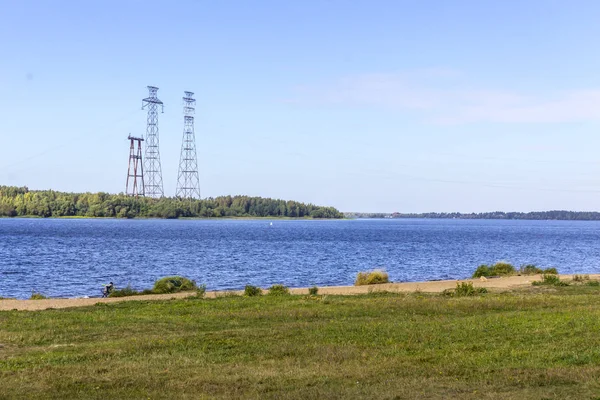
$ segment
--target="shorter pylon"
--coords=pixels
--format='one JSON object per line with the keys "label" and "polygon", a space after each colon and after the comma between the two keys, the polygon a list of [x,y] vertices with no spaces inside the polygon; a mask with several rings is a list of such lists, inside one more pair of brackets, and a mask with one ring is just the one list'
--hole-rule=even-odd
{"label": "shorter pylon", "polygon": [[[130,143],[130,150],[128,172],[126,186],[126,194],[132,196],[138,197],[139,196],[145,196],[144,183],[144,177],[142,157],[142,147],[141,143],[145,139],[128,136]],[[137,142],[137,146],[135,146],[135,142]],[[130,182],[132,183],[130,188]]]}

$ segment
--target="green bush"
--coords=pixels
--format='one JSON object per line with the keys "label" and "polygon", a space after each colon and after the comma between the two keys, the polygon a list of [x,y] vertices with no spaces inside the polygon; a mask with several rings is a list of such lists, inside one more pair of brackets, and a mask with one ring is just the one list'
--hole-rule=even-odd
{"label": "green bush", "polygon": [[591,281],[587,281],[586,284],[588,286],[592,286],[597,287],[595,286],[600,286],[600,281],[596,280],[589,280]]}
{"label": "green bush", "polygon": [[447,296],[456,297],[474,296],[479,294],[483,294],[488,292],[487,288],[480,287],[482,288],[475,288],[472,282],[461,282],[457,284],[455,289],[448,289],[443,292],[443,295]]}
{"label": "green bush", "polygon": [[502,276],[511,275],[515,274],[516,270],[515,268],[512,264],[504,262],[498,262],[491,267],[492,272],[492,276]]}
{"label": "green bush", "polygon": [[519,272],[524,275],[529,275],[542,274],[543,270],[534,265],[530,264],[521,267]]}
{"label": "green bush", "polygon": [[309,295],[314,296],[316,296],[318,293],[318,287],[316,286],[312,286],[314,287],[309,288]]}
{"label": "green bush", "polygon": [[369,272],[359,272],[356,279],[355,286],[389,283],[389,278],[388,274],[384,271],[380,270],[374,270]]}
{"label": "green bush", "polygon": [[244,291],[244,296],[250,297],[259,296],[262,294],[262,289],[256,286],[248,285],[246,285]]}
{"label": "green bush", "polygon": [[491,276],[490,269],[488,265],[482,264],[484,265],[481,265],[477,268],[472,277],[474,278],[485,277]]}
{"label": "green bush", "polygon": [[113,290],[109,295],[108,297],[124,297],[137,295],[142,294],[137,291],[133,289],[129,284],[128,286],[122,289],[117,290]]}
{"label": "green bush", "polygon": [[516,273],[516,269],[512,264],[504,262],[498,262],[491,266],[483,264],[478,267],[473,275],[473,278],[486,277],[499,276],[503,276],[512,275]]}
{"label": "green bush", "polygon": [[268,290],[268,294],[271,295],[277,296],[288,295],[290,294],[289,288],[281,284],[275,284],[277,285],[272,285]]}
{"label": "green bush", "polygon": [[553,267],[552,268],[548,268],[543,270],[543,273],[546,274],[553,274],[557,275],[558,273],[557,269]]}
{"label": "green bush", "polygon": [[196,297],[200,298],[204,298],[204,297],[206,293],[206,285],[204,284],[197,286],[196,295]]}
{"label": "green bush", "polygon": [[48,297],[40,293],[36,292],[35,292],[31,294],[30,300],[37,300],[48,299]]}
{"label": "green bush", "polygon": [[589,275],[580,275],[574,274],[572,280],[575,282],[583,282],[589,280],[591,280],[590,279]]}
{"label": "green bush", "polygon": [[551,286],[568,286],[568,283],[560,280],[559,276],[555,274],[544,274],[541,281],[536,281],[532,283],[533,285],[538,286],[544,285]]}
{"label": "green bush", "polygon": [[198,288],[195,281],[189,279],[184,277],[178,276],[168,276],[160,279],[156,281],[152,290],[153,293],[157,294],[174,293],[182,291],[186,291],[197,290]]}

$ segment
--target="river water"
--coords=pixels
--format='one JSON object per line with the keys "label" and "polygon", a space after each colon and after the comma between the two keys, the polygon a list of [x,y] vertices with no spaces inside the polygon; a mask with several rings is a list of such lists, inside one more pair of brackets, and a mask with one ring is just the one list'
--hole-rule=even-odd
{"label": "river water", "polygon": [[54,297],[99,296],[102,284],[112,281],[119,287],[150,288],[156,279],[169,275],[182,275],[206,284],[208,290],[242,288],[247,283],[265,287],[279,282],[294,288],[318,285],[351,285],[358,271],[381,268],[388,272],[392,281],[417,281],[469,277],[479,264],[505,260],[517,265],[531,263],[543,267],[557,267],[560,273],[600,273],[600,222],[568,221],[442,220],[409,219],[316,221],[310,220],[132,220],[88,219],[0,219],[0,296],[28,298],[33,291]]}

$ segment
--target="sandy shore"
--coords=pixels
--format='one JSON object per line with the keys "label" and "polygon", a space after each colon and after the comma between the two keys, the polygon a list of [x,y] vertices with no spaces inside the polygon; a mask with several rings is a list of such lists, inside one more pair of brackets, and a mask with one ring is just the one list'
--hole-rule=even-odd
{"label": "sandy shore", "polygon": [[[483,280],[475,279],[416,282],[397,283],[363,286],[342,286],[320,287],[319,294],[344,295],[364,294],[373,291],[408,292],[413,292],[417,291],[437,293],[455,287],[457,282],[473,282],[474,287],[483,287],[498,291],[531,286],[531,282],[542,279],[540,275],[531,275],[529,276],[515,276]],[[100,303],[113,303],[125,301],[143,301],[177,299],[194,296],[194,292],[158,295],[146,295],[116,298],[76,298],[70,299],[58,298],[39,300],[0,300],[0,311],[15,310],[27,310],[31,311],[38,310],[90,306]],[[231,292],[223,292],[213,291],[205,293],[207,298],[214,298]],[[292,294],[308,294],[308,288],[295,288],[290,290]],[[560,275],[561,279],[570,280],[573,275]],[[589,279],[600,279],[600,274],[592,274]],[[244,291],[236,291],[232,293],[242,294]]]}

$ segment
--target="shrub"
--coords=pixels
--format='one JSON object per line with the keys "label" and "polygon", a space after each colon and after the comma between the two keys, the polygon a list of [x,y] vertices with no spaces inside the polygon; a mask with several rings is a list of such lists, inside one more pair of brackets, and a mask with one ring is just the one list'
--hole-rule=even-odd
{"label": "shrub", "polygon": [[316,296],[318,293],[318,287],[316,286],[312,286],[314,287],[309,288],[309,295],[314,296]]}
{"label": "shrub", "polygon": [[576,282],[581,282],[586,281],[590,279],[589,275],[580,275],[574,274],[572,280]]}
{"label": "shrub", "polygon": [[262,293],[262,289],[256,286],[248,285],[246,285],[244,291],[244,296],[252,297],[256,296],[260,296]]}
{"label": "shrub", "polygon": [[498,262],[491,267],[492,276],[501,276],[512,275],[516,272],[515,268],[512,264],[504,262]]}
{"label": "shrub", "polygon": [[359,272],[355,282],[355,286],[389,283],[389,278],[388,274],[384,271],[380,270],[375,270],[368,272]]}
{"label": "shrub", "polygon": [[37,300],[48,299],[48,297],[42,294],[37,292],[33,292],[30,298],[30,300]]}
{"label": "shrub", "polygon": [[197,290],[198,288],[195,282],[187,278],[179,276],[168,276],[160,279],[155,282],[152,292],[156,294],[173,293],[182,291]]}
{"label": "shrub", "polygon": [[524,275],[532,275],[539,274],[543,273],[543,270],[534,265],[530,264],[526,265],[525,265],[520,268],[520,273]]}
{"label": "shrub", "polygon": [[137,291],[133,289],[129,284],[128,286],[122,289],[117,290],[113,290],[109,295],[108,297],[124,297],[137,295],[142,294]]}
{"label": "shrub", "polygon": [[277,296],[288,295],[290,294],[289,288],[281,284],[277,284],[271,286],[268,291],[268,294],[271,295]]}
{"label": "shrub", "polygon": [[491,276],[490,269],[487,265],[483,264],[484,265],[481,265],[477,268],[472,277],[475,278],[486,277]]}
{"label": "shrub", "polygon": [[516,270],[512,264],[504,262],[497,262],[495,265],[489,266],[484,264],[479,266],[476,270],[472,277],[475,278],[483,277],[500,276],[512,275],[515,274]]}
{"label": "shrub", "polygon": [[544,270],[543,271],[544,274],[553,274],[557,275],[558,273],[557,269],[553,267],[552,268],[548,268]]}
{"label": "shrub", "polygon": [[555,274],[544,274],[541,281],[536,281],[532,283],[533,285],[538,286],[542,285],[555,286],[568,286],[568,283],[560,280],[560,278]]}
{"label": "shrub", "polygon": [[196,297],[199,298],[204,298],[204,297],[206,293],[206,285],[204,284],[197,286],[196,295]]}
{"label": "shrub", "polygon": [[595,286],[600,286],[600,281],[594,280],[589,280],[591,281],[587,281],[586,284],[588,286],[592,286],[597,287]]}
{"label": "shrub", "polygon": [[462,282],[457,284],[455,289],[446,289],[443,293],[443,295],[454,297],[474,296],[479,294],[483,294],[488,292],[486,288],[475,288],[472,282]]}

